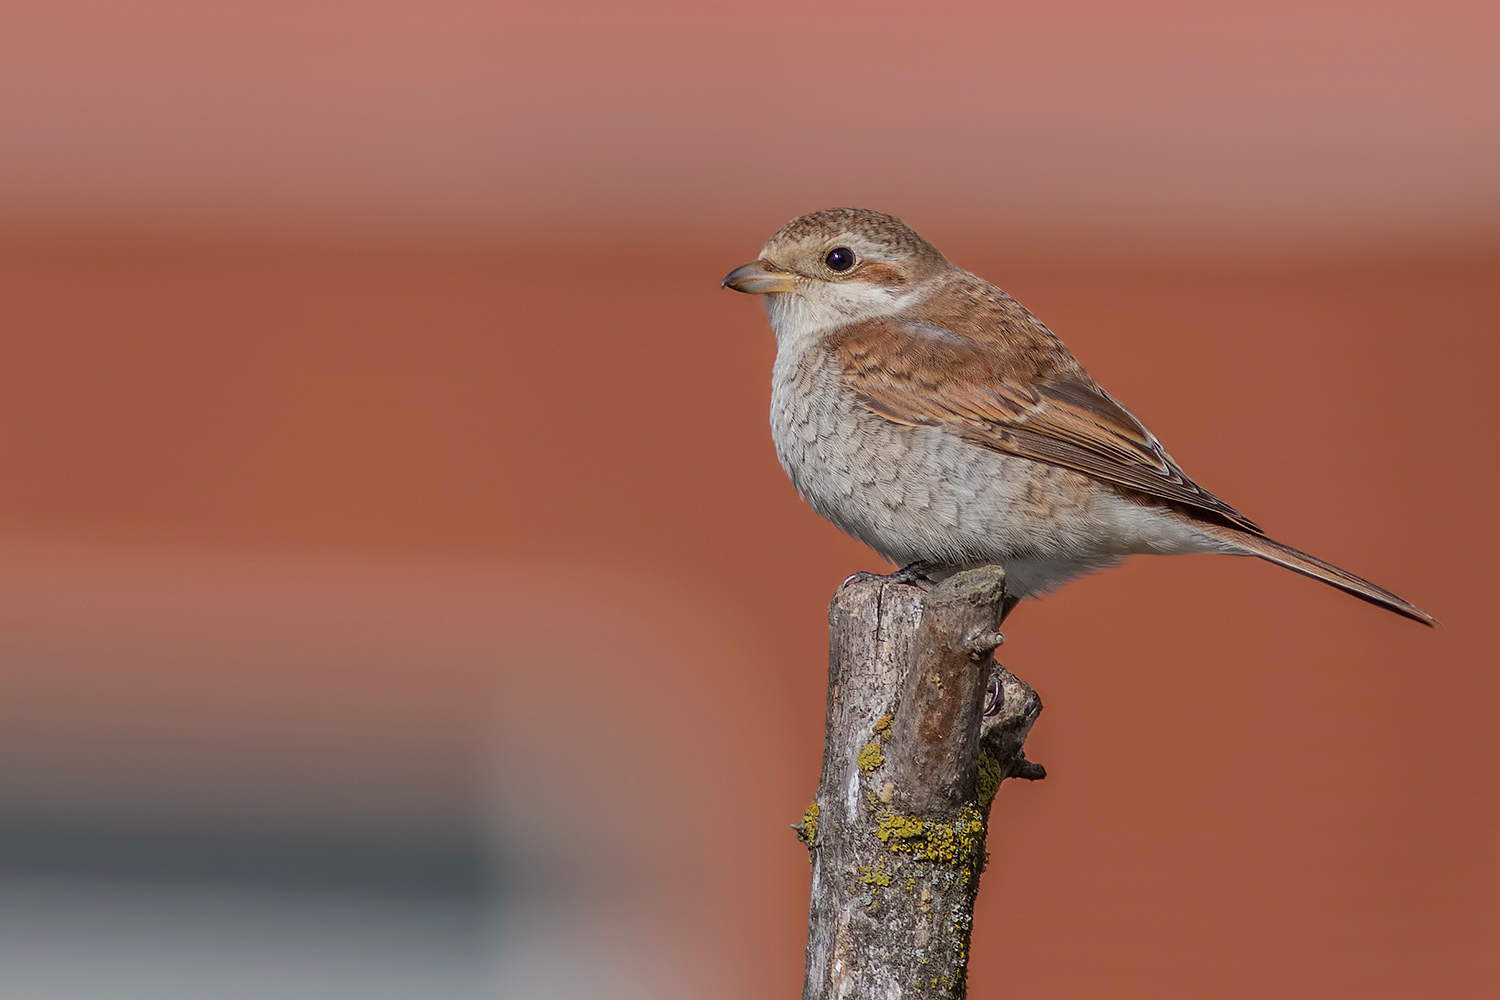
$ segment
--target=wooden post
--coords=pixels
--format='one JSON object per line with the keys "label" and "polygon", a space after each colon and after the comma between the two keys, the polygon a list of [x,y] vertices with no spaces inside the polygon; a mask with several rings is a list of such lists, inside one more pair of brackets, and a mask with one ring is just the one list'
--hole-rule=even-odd
{"label": "wooden post", "polygon": [[804,1000],[895,1000],[964,997],[973,907],[986,858],[985,835],[992,800],[1005,777],[1042,778],[1046,771],[1024,758],[1024,740],[1042,705],[1035,692],[993,661],[1004,596],[1004,573],[996,566],[957,574],[927,590],[891,579],[860,575],[843,584],[830,606],[831,651],[825,748],[818,796],[797,829],[811,854],[813,869]]}

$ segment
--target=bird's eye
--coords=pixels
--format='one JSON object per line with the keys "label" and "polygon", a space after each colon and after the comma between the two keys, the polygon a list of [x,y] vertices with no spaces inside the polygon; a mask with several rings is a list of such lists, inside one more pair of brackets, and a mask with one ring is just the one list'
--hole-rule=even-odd
{"label": "bird's eye", "polygon": [[837,272],[846,272],[855,265],[855,253],[847,247],[840,246],[829,251],[825,258],[825,264],[831,270]]}

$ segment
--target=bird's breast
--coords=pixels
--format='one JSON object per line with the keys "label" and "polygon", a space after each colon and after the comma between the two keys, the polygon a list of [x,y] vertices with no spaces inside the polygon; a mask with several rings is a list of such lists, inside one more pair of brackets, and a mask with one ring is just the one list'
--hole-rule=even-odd
{"label": "bird's breast", "polygon": [[773,380],[771,424],[778,457],[800,494],[820,514],[898,563],[921,559],[949,563],[970,563],[1025,549],[1043,523],[1053,523],[1073,505],[1073,474],[981,449],[937,427],[901,425],[871,412],[840,377],[835,359],[820,346],[808,350],[779,352]]}
{"label": "bird's breast", "polygon": [[1034,568],[1035,586],[1017,587],[1030,593],[1107,563],[1128,552],[1160,550],[1139,534],[1143,511],[1109,488],[1077,472],[980,447],[941,427],[895,423],[871,411],[841,379],[835,358],[818,344],[801,350],[780,348],[773,375],[771,426],[778,458],[801,496],[822,516],[901,566],[918,559],[955,567],[1000,562],[1015,576],[1022,565]]}

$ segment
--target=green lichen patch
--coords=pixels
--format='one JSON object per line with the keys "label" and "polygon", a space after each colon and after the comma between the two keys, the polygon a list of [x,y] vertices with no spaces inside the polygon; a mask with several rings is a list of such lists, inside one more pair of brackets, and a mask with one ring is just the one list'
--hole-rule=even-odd
{"label": "green lichen patch", "polygon": [[893,717],[892,713],[886,713],[877,720],[874,727],[874,732],[881,742],[885,742],[889,738]]}
{"label": "green lichen patch", "polygon": [[977,791],[979,806],[982,810],[988,810],[1003,780],[1003,773],[1000,763],[989,750],[982,748],[978,756]]}
{"label": "green lichen patch", "polygon": [[872,741],[864,746],[857,757],[857,764],[861,771],[868,773],[873,771],[884,763],[884,756],[879,741]]}

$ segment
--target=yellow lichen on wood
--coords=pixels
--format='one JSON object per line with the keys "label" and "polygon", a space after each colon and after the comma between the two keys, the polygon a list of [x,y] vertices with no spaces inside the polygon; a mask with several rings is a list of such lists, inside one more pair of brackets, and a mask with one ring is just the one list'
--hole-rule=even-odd
{"label": "yellow lichen on wood", "polygon": [[815,841],[818,828],[820,808],[815,800],[809,806],[805,812],[801,823],[793,825],[799,840],[811,847]]}
{"label": "yellow lichen on wood", "polygon": [[[916,817],[890,813],[882,818],[876,830],[876,836],[894,850],[899,852],[903,850],[895,844],[902,843],[923,837],[925,824],[922,820]],[[908,847],[905,853],[917,853]]]}
{"label": "yellow lichen on wood", "polygon": [[882,816],[875,835],[893,852],[913,855],[921,859],[964,869],[976,866],[984,857],[985,823],[982,811],[971,805],[964,807],[957,819],[950,823],[925,821],[917,817],[892,813]]}

